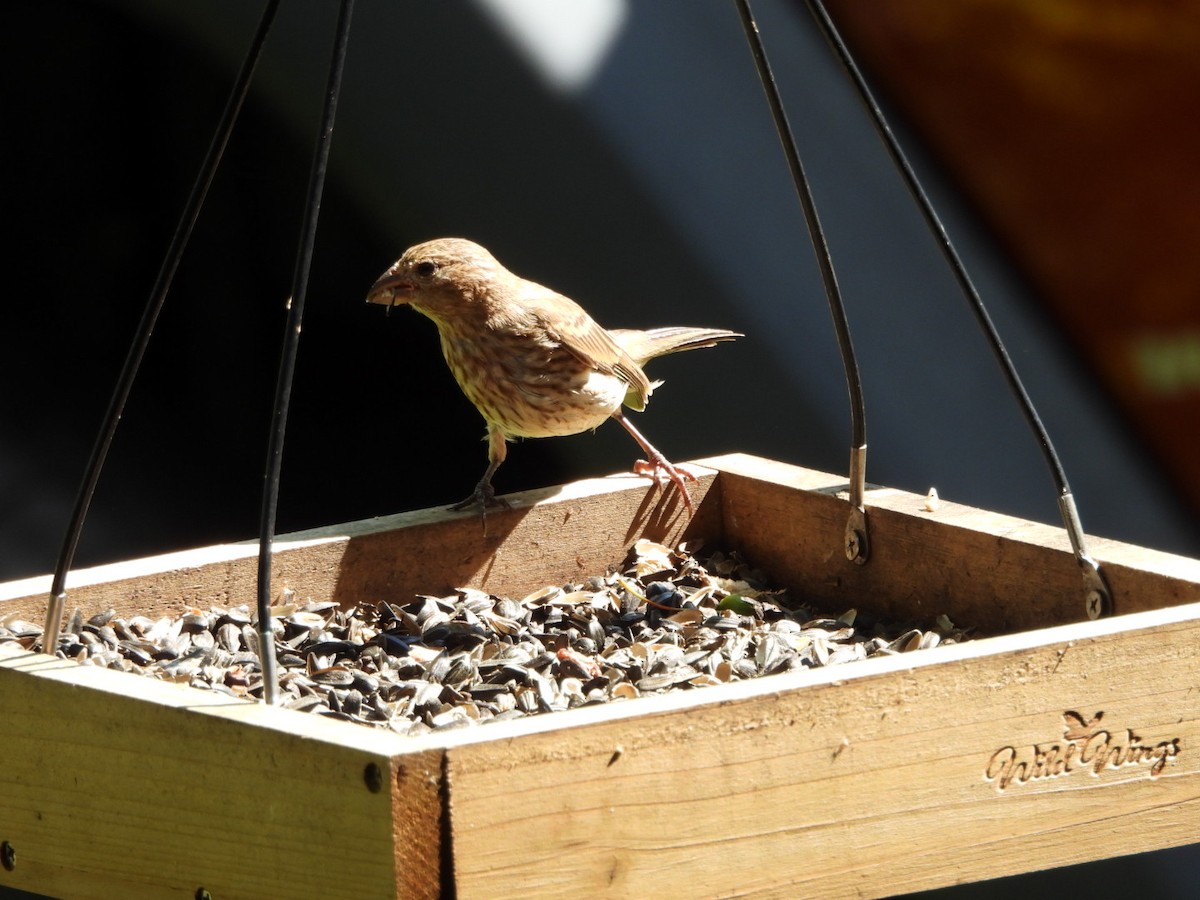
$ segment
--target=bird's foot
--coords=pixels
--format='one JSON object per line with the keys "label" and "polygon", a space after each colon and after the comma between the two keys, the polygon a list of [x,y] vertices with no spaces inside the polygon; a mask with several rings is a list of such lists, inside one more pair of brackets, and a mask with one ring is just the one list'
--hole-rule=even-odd
{"label": "bird's foot", "polygon": [[636,475],[650,478],[660,484],[667,480],[675,485],[689,513],[694,513],[694,507],[685,485],[685,479],[695,482],[697,479],[695,475],[685,469],[675,466],[660,453],[649,460],[637,460],[632,468]]}
{"label": "bird's foot", "polygon": [[463,500],[449,507],[450,511],[461,511],[473,507],[477,507],[482,517],[486,517],[487,508],[511,508],[507,500],[495,496],[495,490],[489,481],[481,481],[476,487],[472,494]]}

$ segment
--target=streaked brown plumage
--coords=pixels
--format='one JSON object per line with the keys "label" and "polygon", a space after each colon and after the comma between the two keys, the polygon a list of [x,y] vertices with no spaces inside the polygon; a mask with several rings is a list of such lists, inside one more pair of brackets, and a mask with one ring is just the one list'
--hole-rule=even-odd
{"label": "streaked brown plumage", "polygon": [[483,247],[465,239],[443,238],[413,246],[372,285],[367,301],[390,306],[406,303],[436,323],[444,356],[458,384],[487,421],[490,463],[472,495],[452,508],[496,505],[491,479],[506,455],[506,440],[516,437],[547,437],[573,434],[596,428],[608,418],[618,419],[640,445],[650,461],[635,468],[641,474],[664,474],[677,486],[686,506],[693,508],[683,480],[693,476],[674,466],[642,436],[622,412],[622,405],[641,411],[658,382],[650,382],[641,367],[654,356],[707,346],[742,336],[727,330],[677,327],[646,330],[604,330],[575,301],[509,272]]}

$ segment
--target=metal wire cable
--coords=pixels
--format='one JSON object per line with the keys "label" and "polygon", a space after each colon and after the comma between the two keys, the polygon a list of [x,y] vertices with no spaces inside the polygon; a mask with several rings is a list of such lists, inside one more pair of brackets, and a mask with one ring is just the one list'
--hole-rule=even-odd
{"label": "metal wire cable", "polygon": [[902,177],[953,273],[977,320],[1040,448],[1058,491],[1058,504],[1075,556],[1084,574],[1086,592],[1085,609],[1091,619],[1111,611],[1111,592],[1096,562],[1087,554],[1085,538],[1065,471],[1048,433],[1022,382],[984,303],[940,219],[886,120],[868,85],[821,0],[805,0],[805,4],[856,90],[892,160]]}
{"label": "metal wire cable", "polygon": [[271,614],[271,596],[272,552],[277,511],[283,447],[293,379],[318,218],[326,173],[354,2],[342,0],[337,23],[320,128],[309,181],[279,367],[265,469],[260,522],[257,595],[258,632],[263,681],[263,701],[268,704],[277,703],[278,689]]}
{"label": "metal wire cable", "polygon": [[279,5],[279,0],[268,0],[234,83],[225,107],[165,255],[125,360],[77,493],[53,576],[41,645],[44,653],[55,653],[66,599],[65,586],[67,574],[71,568],[94,492],[154,327],[247,94],[252,76]]}
{"label": "metal wire cable", "polygon": [[830,309],[845,373],[850,401],[852,441],[849,471],[851,518],[847,525],[845,550],[848,558],[857,563],[865,563],[868,553],[866,521],[864,507],[866,435],[865,403],[848,321],[828,246],[808,181],[765,50],[758,28],[747,0],[735,0],[742,23],[804,214]]}

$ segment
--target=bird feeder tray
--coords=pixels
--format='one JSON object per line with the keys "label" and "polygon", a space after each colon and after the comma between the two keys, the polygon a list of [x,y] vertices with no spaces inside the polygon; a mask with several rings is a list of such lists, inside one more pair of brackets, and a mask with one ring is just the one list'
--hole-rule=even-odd
{"label": "bird feeder tray", "polygon": [[[782,584],[832,610],[854,608],[897,618],[946,616],[984,635],[972,641],[820,668],[411,737],[0,646],[0,885],[60,897],[408,897],[885,896],[1189,843],[1196,839],[1200,806],[1200,562],[1097,538],[1089,544],[1113,588],[1116,616],[1086,621],[1083,582],[1062,529],[944,502],[930,512],[923,496],[877,487],[866,494],[872,553],[865,566],[849,563],[842,548],[848,512],[843,478],[740,454],[699,461],[690,519],[673,493],[626,475],[511,495],[512,508],[488,513],[420,511],[285,536],[275,542],[275,586],[345,605],[466,586],[513,595],[603,572],[643,536],[668,545],[691,536],[744,555]],[[178,614],[185,607],[254,602],[257,545],[235,543],[74,572],[68,605],[129,616]],[[0,584],[0,617],[43,615],[49,578]]]}

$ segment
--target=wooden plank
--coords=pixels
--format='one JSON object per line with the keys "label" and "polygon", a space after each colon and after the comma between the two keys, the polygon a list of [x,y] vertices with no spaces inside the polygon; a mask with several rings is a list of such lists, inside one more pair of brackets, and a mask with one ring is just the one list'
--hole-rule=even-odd
{"label": "wooden plank", "polygon": [[719,489],[714,471],[691,465],[699,480],[689,488],[697,511],[689,518],[675,490],[647,486],[646,480],[628,475],[582,481],[559,488],[509,495],[512,508],[489,511],[484,522],[473,512],[428,511],[423,520],[404,513],[392,528],[380,528],[372,521],[369,532],[351,532],[332,596],[343,606],[381,597],[410,597],[415,594],[444,594],[463,586],[521,595],[549,584],[562,584],[605,572],[609,566],[619,565],[634,542],[642,537],[674,545],[686,535],[719,533],[721,522]]}
{"label": "wooden plank", "polygon": [[[870,561],[861,567],[849,563],[841,550],[848,506],[836,494],[845,488],[844,480],[749,456],[732,455],[700,461],[721,470],[725,539],[783,584],[838,610],[854,606],[893,619],[948,614],[957,623],[973,625],[985,633],[1012,633],[1085,619],[1083,583],[1064,529],[943,501],[935,512],[926,512],[924,496],[891,489],[870,489],[866,497],[872,549]],[[1200,600],[1200,561],[1089,536],[1089,550],[1101,564],[1113,592],[1116,612],[1127,613]]]}
{"label": "wooden plank", "polygon": [[[254,604],[257,561],[257,542],[242,542],[188,550],[71,571],[67,581],[67,613],[79,606],[88,616],[111,607],[123,618],[139,614],[154,617],[177,614],[187,606]],[[299,540],[283,535],[275,546],[275,575],[279,585],[300,584],[319,593],[323,584],[327,594],[345,550],[345,539],[330,538]],[[0,584],[0,607],[6,615],[15,614],[41,623],[52,581],[48,575]]]}
{"label": "wooden plank", "polygon": [[[302,598],[332,598],[347,606],[380,598],[449,593],[460,585],[516,593],[605,571],[607,566],[620,563],[631,545],[640,537],[675,544],[686,534],[718,535],[721,527],[720,500],[714,471],[689,464],[698,481],[688,486],[697,511],[690,519],[673,488],[668,491],[631,474],[584,480],[567,485],[506,495],[511,508],[491,510],[483,521],[475,511],[422,510],[279,536],[275,544],[273,586],[295,589]],[[257,541],[197,549],[73,572],[68,580],[68,611],[77,605],[89,615],[113,606],[120,615],[168,615],[190,606],[254,604],[256,595]],[[0,610],[41,622],[51,579],[40,577],[0,585]]]}
{"label": "wooden plank", "polygon": [[[606,896],[878,897],[1194,842],[1200,809],[1200,707],[1193,688],[1200,676],[1200,606],[1189,606],[955,646],[669,697],[560,714],[554,729],[447,749],[458,898]],[[1038,750],[1065,761],[1053,778],[1033,767]],[[1097,766],[1101,751],[1132,747],[1124,766]],[[1092,737],[1066,737],[1075,713],[1092,721]],[[1000,786],[1009,754],[1032,767]]]}
{"label": "wooden plank", "polygon": [[[281,889],[321,897],[437,897],[440,893],[441,754],[436,749],[393,759],[409,747],[399,736],[65,661],[0,645],[0,714],[4,760],[0,768],[0,824],[17,857],[13,871],[0,871],[0,885],[66,898],[193,898],[201,886],[218,898],[279,897]],[[373,791],[367,784],[367,766],[382,774]],[[403,865],[393,856],[396,841],[403,840]]]}

